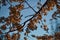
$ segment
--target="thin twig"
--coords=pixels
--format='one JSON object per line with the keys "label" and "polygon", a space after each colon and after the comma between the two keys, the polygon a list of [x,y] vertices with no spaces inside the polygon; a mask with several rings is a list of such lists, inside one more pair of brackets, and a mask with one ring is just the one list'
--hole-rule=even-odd
{"label": "thin twig", "polygon": [[26,0],[25,1],[25,2],[36,14],[36,12],[29,4]]}
{"label": "thin twig", "polygon": [[7,0],[6,0],[11,7],[13,5]]}
{"label": "thin twig", "polygon": [[25,18],[33,16],[34,14],[30,15],[29,15],[25,17]]}

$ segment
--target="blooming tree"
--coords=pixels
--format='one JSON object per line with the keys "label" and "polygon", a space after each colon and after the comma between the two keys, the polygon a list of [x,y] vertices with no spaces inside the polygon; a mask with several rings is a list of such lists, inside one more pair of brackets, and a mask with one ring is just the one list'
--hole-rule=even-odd
{"label": "blooming tree", "polygon": [[[31,31],[37,30],[38,26],[37,26],[37,23],[40,24],[42,23],[42,25],[40,25],[41,28],[48,32],[49,29],[48,27],[47,24],[43,24],[46,23],[46,18],[43,19],[43,14],[44,16],[47,16],[48,13],[48,11],[50,11],[53,10],[54,6],[56,6],[57,10],[57,11],[52,14],[52,17],[51,20],[53,20],[53,19],[57,19],[56,17],[60,18],[60,16],[57,16],[57,15],[60,15],[60,5],[59,5],[60,1],[59,0],[46,0],[44,4],[41,3],[41,0],[39,0],[39,2],[37,2],[37,4],[38,5],[37,8],[40,9],[38,11],[34,10],[33,7],[28,3],[28,0],[0,0],[0,4],[2,4],[2,6],[6,6],[7,5],[7,2],[10,5],[9,10],[10,10],[9,15],[8,17],[5,17],[3,16],[3,17],[0,17],[0,23],[4,25],[1,25],[1,27],[0,27],[0,35],[5,34],[3,35],[4,36],[5,40],[19,40],[21,35],[22,35],[19,33],[24,32],[24,36],[28,36],[29,33],[30,33]],[[28,19],[22,23],[21,22],[23,15],[21,15],[21,11],[28,8],[31,8],[35,13],[33,15],[29,15],[24,18],[30,17],[29,19]],[[31,37],[34,37],[37,38],[37,40],[39,40],[39,38],[42,38],[34,35],[31,35]],[[19,4],[16,5],[14,6],[11,3],[13,3],[13,2],[18,2]],[[7,32],[3,33],[2,30],[10,29]],[[13,34],[12,36],[9,33],[16,31],[18,32]],[[29,6],[27,8],[25,8],[25,4],[24,3],[26,3]],[[24,40],[28,40],[27,37],[24,37]],[[4,40],[2,38],[0,38],[1,40]],[[50,40],[50,39],[47,39],[47,40]],[[50,36],[49,38],[52,37]],[[31,16],[33,16],[31,17]],[[28,12],[28,11],[27,11]],[[43,20],[42,19],[43,19]],[[44,22],[44,23],[43,22]],[[3,23],[4,23],[4,24]],[[24,31],[25,30],[25,31]],[[47,37],[47,36],[46,36]]]}

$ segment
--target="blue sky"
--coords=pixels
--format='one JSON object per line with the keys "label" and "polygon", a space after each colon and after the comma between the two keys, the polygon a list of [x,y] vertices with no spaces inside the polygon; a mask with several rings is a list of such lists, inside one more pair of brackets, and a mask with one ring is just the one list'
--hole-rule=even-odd
{"label": "blue sky", "polygon": [[[41,24],[37,24],[38,28],[37,30],[33,31],[31,31],[31,34],[30,32],[28,40],[36,40],[36,39],[31,37],[30,35],[33,34],[37,36],[43,36],[41,35],[46,34],[51,35],[52,34],[51,25],[50,23],[52,23],[48,20],[51,19],[52,14],[56,11],[56,6],[52,9],[54,10],[49,11],[47,16],[43,16],[43,18],[46,18],[47,22],[46,23],[48,26],[50,30],[49,29],[49,33],[45,33],[47,32],[45,31],[41,28],[40,27]],[[21,13],[23,16],[21,22],[22,23],[31,17],[23,18],[28,15],[34,14],[34,11],[30,8],[27,9],[25,9],[21,11]],[[9,13],[9,9],[8,9],[10,5],[8,4],[5,6],[1,7],[0,13],[0,17],[3,16],[8,17]],[[37,4],[38,0],[28,0],[28,3],[32,6],[34,10],[38,11],[37,6]],[[21,36],[21,40],[23,40],[24,35],[23,34],[25,32],[23,32],[19,34],[22,34]],[[44,2],[47,0],[42,0],[41,3],[44,4]],[[29,6],[25,3],[24,2],[26,8],[27,7]],[[13,3],[13,5],[16,5],[16,3]],[[54,25],[55,27],[55,22]],[[17,4],[18,4],[18,3],[17,2]]]}

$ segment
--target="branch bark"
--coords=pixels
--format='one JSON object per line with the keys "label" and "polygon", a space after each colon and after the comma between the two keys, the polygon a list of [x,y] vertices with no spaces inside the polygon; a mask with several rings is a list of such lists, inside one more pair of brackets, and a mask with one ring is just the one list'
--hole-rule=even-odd
{"label": "branch bark", "polygon": [[34,16],[29,19],[25,21],[23,26],[25,26],[26,23],[32,19],[39,13],[40,15],[40,12],[45,5],[46,5],[48,1],[46,1],[42,6],[39,11],[37,11],[35,15],[32,15]]}

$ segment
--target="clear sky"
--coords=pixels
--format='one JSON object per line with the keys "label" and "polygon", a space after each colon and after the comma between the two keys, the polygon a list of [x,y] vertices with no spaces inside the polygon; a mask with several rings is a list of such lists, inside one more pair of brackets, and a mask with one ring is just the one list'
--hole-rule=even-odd
{"label": "clear sky", "polygon": [[[37,24],[38,28],[37,30],[33,31],[29,34],[29,37],[28,39],[31,40],[35,40],[35,38],[32,38],[30,35],[33,34],[37,36],[43,36],[41,35],[46,34],[51,35],[52,34],[51,25],[50,23],[52,23],[48,20],[51,19],[51,15],[55,12],[53,11],[56,11],[56,7],[54,7],[53,10],[49,11],[47,16],[43,16],[44,19],[45,17],[47,21],[46,25],[47,24],[50,30],[49,29],[49,33],[45,33],[47,32],[45,31],[41,28],[40,29],[40,24]],[[26,9],[25,9],[21,11],[21,15],[22,13],[23,15],[21,22],[22,23],[26,20],[30,18],[31,17],[25,18],[24,17],[28,15],[34,14],[34,11],[30,8]],[[8,9],[10,5],[8,4],[5,6],[1,7],[0,13],[0,17],[3,16],[8,17],[9,13],[9,9]],[[37,4],[38,0],[28,0],[28,3],[37,11],[38,11],[37,6]],[[21,36],[21,40],[23,40],[24,35],[23,35],[23,32],[19,34],[22,34]],[[47,0],[42,0],[41,3],[44,4],[44,2]],[[28,6],[25,2],[25,7],[29,7]],[[16,3],[13,3],[13,5],[16,5]],[[54,25],[55,27],[55,22]],[[17,4],[18,4],[18,3],[17,2]]]}

